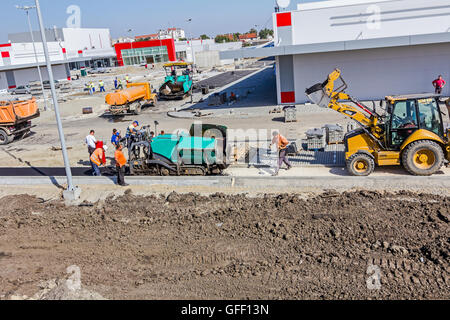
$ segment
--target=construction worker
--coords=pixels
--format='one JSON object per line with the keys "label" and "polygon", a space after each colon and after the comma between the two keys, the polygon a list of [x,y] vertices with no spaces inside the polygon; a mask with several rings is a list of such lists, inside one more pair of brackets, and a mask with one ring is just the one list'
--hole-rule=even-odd
{"label": "construction worker", "polygon": [[119,143],[116,147],[115,158],[117,173],[117,184],[121,186],[127,186],[129,185],[125,183],[124,177],[125,173],[125,166],[127,162],[127,161],[124,154],[123,153],[123,146]]}
{"label": "construction worker", "polygon": [[284,163],[288,166],[286,170],[290,170],[292,167],[289,161],[286,156],[287,152],[287,148],[289,144],[289,141],[277,131],[276,130],[273,134],[272,146],[273,145],[276,145],[278,150],[278,154],[279,156],[276,170],[273,176],[278,176],[278,175],[283,163]]}
{"label": "construction worker", "polygon": [[137,132],[138,131],[139,123],[138,121],[134,121],[127,129],[126,135],[127,141],[127,147],[129,150],[132,143],[133,142]]}
{"label": "construction worker", "polygon": [[122,80],[120,79],[118,79],[118,89],[123,90]]}
{"label": "construction worker", "polygon": [[95,131],[93,130],[91,130],[89,135],[86,137],[85,141],[86,145],[87,143],[89,156],[93,155],[92,154],[95,150],[96,149],[96,145],[97,141],[95,137]]}
{"label": "construction worker", "polygon": [[99,84],[99,88],[100,92],[105,92],[105,89],[103,80],[100,80]]}
{"label": "construction worker", "polygon": [[89,90],[89,94],[92,95],[93,95],[92,84],[90,81],[87,86]]}
{"label": "construction worker", "polygon": [[111,144],[116,148],[118,145],[121,139],[120,133],[117,129],[113,129],[113,132],[111,140]]}
{"label": "construction worker", "polygon": [[93,175],[96,176],[101,176],[100,167],[101,166],[106,164],[106,156],[107,146],[104,146],[103,142],[99,141],[98,143],[97,141],[97,147],[95,151],[93,153],[90,158],[91,165],[93,170]]}
{"label": "construction worker", "polygon": [[125,78],[127,84],[130,83],[129,78],[129,77],[127,74]]}
{"label": "construction worker", "polygon": [[118,79],[117,76],[114,80],[114,87],[116,91],[118,88]]}
{"label": "construction worker", "polygon": [[442,75],[439,75],[438,79],[434,80],[433,83],[432,83],[435,89],[435,93],[437,94],[441,94],[444,87],[445,87],[446,83],[447,82],[443,79]]}

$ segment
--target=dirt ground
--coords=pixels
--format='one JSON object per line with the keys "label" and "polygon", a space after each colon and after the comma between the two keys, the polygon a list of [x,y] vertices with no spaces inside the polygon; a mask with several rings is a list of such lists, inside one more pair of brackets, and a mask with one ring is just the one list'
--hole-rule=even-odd
{"label": "dirt ground", "polygon": [[217,194],[207,197],[194,194],[181,195],[174,192],[168,196],[136,196],[129,190],[125,195],[79,206],[66,207],[59,199],[48,202],[30,195],[4,197],[0,210],[0,299],[14,299],[30,297],[41,299],[71,298],[61,293],[61,283],[70,288],[66,269],[71,266],[81,271],[81,289],[87,298],[127,299],[450,299],[450,229],[450,197],[402,192],[394,194],[365,191],[338,193],[332,191],[309,198],[299,195],[263,195],[256,197]]}

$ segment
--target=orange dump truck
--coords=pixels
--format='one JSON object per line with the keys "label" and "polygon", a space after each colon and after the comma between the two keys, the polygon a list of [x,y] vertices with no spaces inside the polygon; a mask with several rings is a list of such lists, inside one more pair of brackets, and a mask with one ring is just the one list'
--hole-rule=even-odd
{"label": "orange dump truck", "polygon": [[151,87],[149,83],[128,83],[126,89],[117,91],[106,96],[105,101],[109,106],[109,110],[112,115],[131,114],[139,115],[142,111],[142,107],[149,104],[156,105],[157,101],[157,95],[151,92]]}
{"label": "orange dump truck", "polygon": [[40,112],[35,98],[27,101],[0,101],[0,145],[6,145],[13,141],[15,137],[22,138],[31,131],[31,120],[40,116]]}

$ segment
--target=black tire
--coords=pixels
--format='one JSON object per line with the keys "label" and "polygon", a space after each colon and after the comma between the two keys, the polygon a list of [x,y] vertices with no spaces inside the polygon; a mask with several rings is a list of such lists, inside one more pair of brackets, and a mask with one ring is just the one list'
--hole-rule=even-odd
{"label": "black tire", "polygon": [[375,168],[375,164],[374,159],[370,156],[364,153],[356,153],[347,160],[346,163],[347,169],[350,174],[354,176],[368,176],[372,174],[374,172]]}
{"label": "black tire", "polygon": [[4,130],[0,130],[0,145],[6,145],[8,144],[14,140],[14,136],[8,136],[6,132]]}
{"label": "black tire", "polygon": [[445,156],[442,147],[436,142],[428,140],[422,140],[411,143],[403,152],[402,159],[403,165],[406,170],[413,175],[418,176],[431,176],[440,170],[444,164]]}
{"label": "black tire", "polygon": [[142,111],[142,106],[139,104],[134,111],[135,116],[136,115],[140,115]]}

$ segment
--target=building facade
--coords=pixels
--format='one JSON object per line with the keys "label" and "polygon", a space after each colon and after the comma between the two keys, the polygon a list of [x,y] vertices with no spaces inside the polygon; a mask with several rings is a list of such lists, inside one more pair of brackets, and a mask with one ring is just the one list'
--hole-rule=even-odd
{"label": "building facade", "polygon": [[[277,95],[279,104],[308,103],[305,89],[324,80],[336,67],[340,69],[349,87],[348,92],[360,100],[381,100],[387,95],[435,92],[431,82],[440,75],[450,82],[450,3],[446,0],[347,0],[331,0],[327,1],[299,4],[297,10],[275,13],[273,19],[275,36],[273,48],[260,48],[237,51],[232,55],[236,58],[275,56],[276,62]],[[443,94],[450,95],[450,88],[446,87]],[[225,56],[231,55],[225,52]]]}
{"label": "building facade", "polygon": [[119,66],[136,65],[144,63],[149,64],[172,61],[176,61],[175,44],[174,39],[165,39],[163,40],[157,40],[139,41],[123,43],[118,43],[114,44],[118,64]]}
{"label": "building facade", "polygon": [[[115,55],[111,43],[110,33],[108,29],[89,29],[53,28],[45,31],[49,50],[49,55],[56,81],[57,80],[70,80],[70,70],[87,66],[98,67],[105,67],[110,66]],[[36,64],[36,55],[39,64],[42,69],[43,81],[48,80],[48,75],[40,32],[34,31],[33,35],[35,42],[37,54],[35,55],[30,32],[18,33],[9,35],[9,43],[0,45],[1,58],[0,63],[0,90],[14,88],[18,86],[26,85],[30,82],[39,80]]]}

